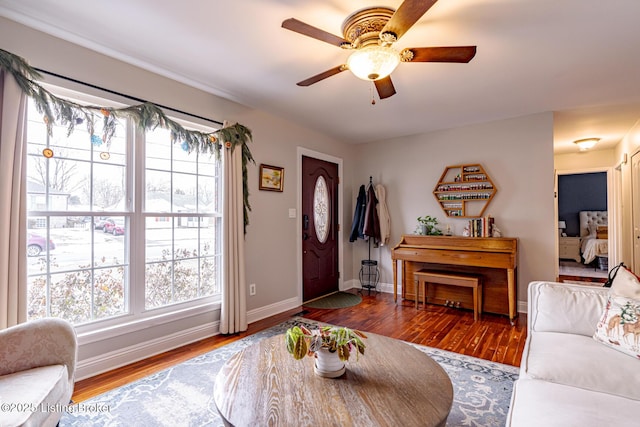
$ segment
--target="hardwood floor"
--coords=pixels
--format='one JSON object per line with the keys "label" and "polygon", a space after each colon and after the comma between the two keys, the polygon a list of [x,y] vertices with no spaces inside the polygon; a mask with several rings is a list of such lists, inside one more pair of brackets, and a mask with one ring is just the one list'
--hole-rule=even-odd
{"label": "hardwood floor", "polygon": [[353,307],[338,309],[315,309],[300,307],[251,324],[246,332],[229,336],[220,335],[196,342],[76,383],[73,398],[73,402],[81,402],[105,392],[179,363],[280,323],[295,315],[323,322],[340,325],[407,341],[519,367],[526,337],[526,314],[520,314],[512,327],[507,317],[484,313],[479,321],[474,322],[472,311],[429,305],[416,310],[413,301],[404,301],[399,297],[396,305],[391,294],[380,293],[368,295],[365,290],[362,303]]}
{"label": "hardwood floor", "polygon": [[571,275],[559,275],[558,281],[561,282],[571,283],[574,282],[584,282],[598,284],[604,284],[607,280],[607,278],[602,278],[590,277]]}

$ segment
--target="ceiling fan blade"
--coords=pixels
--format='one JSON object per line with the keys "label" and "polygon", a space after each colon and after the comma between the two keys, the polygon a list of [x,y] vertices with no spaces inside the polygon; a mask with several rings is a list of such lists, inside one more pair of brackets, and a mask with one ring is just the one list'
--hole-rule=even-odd
{"label": "ceiling fan blade", "polygon": [[349,44],[349,42],[343,38],[334,35],[323,30],[305,23],[294,18],[290,18],[282,22],[282,27],[284,28],[316,39],[339,47],[343,44]]}
{"label": "ceiling fan blade", "polygon": [[430,47],[408,48],[404,50],[413,52],[413,58],[409,62],[440,62],[463,63],[467,63],[476,55],[476,46],[459,46],[455,47]]}
{"label": "ceiling fan blade", "polygon": [[298,86],[309,86],[322,80],[332,76],[348,69],[346,65],[343,64],[326,71],[313,76],[297,83]]}
{"label": "ceiling fan blade", "polygon": [[388,32],[394,33],[399,40],[405,32],[406,33],[438,0],[405,0],[398,8],[391,18],[382,29],[381,33]]}
{"label": "ceiling fan blade", "polygon": [[387,77],[374,81],[374,84],[377,90],[380,99],[384,99],[396,94],[394,86],[389,75]]}

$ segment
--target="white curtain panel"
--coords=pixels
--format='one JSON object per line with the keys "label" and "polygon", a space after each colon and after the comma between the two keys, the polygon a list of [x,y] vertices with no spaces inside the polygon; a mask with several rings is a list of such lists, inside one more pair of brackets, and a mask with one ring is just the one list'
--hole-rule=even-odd
{"label": "white curtain panel", "polygon": [[26,156],[25,127],[27,99],[12,76],[0,70],[0,330],[26,321],[27,275],[26,246],[26,177]]}
{"label": "white curtain panel", "polygon": [[247,330],[245,263],[244,242],[243,181],[242,166],[242,148],[238,145],[235,149],[223,147],[224,161],[223,224],[224,264],[221,297],[221,309],[220,332],[224,334],[231,334]]}

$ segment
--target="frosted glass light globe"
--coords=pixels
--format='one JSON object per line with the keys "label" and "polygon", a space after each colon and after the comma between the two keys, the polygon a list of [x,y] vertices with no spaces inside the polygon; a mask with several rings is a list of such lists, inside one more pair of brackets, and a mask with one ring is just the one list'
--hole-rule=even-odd
{"label": "frosted glass light globe", "polygon": [[400,62],[400,56],[395,50],[389,47],[385,47],[378,45],[370,45],[357,50],[352,53],[347,60],[347,65],[353,74],[357,77],[364,80],[372,81],[381,79],[390,75]]}

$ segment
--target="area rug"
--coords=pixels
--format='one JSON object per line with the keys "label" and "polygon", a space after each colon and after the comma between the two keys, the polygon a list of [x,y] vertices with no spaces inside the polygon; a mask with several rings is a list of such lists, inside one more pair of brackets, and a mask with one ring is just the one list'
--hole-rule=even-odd
{"label": "area rug", "polygon": [[[144,378],[73,406],[62,418],[59,425],[63,427],[73,426],[146,427],[166,426],[177,427],[223,426],[212,397],[215,378],[218,371],[230,356],[261,339],[281,333],[294,324],[317,325],[314,321],[296,317],[288,321]],[[418,349],[425,352],[440,364],[450,376],[454,390],[454,401],[446,426],[474,426],[479,427],[504,426],[514,382],[518,375],[518,368],[419,345],[411,344]]]}
{"label": "area rug", "polygon": [[559,276],[575,276],[579,277],[600,278],[607,278],[608,274],[608,270],[600,270],[593,267],[572,261],[561,260],[559,264]]}
{"label": "area rug", "polygon": [[324,297],[303,304],[304,307],[319,309],[333,309],[350,307],[359,304],[362,300],[361,296],[354,294],[340,291]]}

